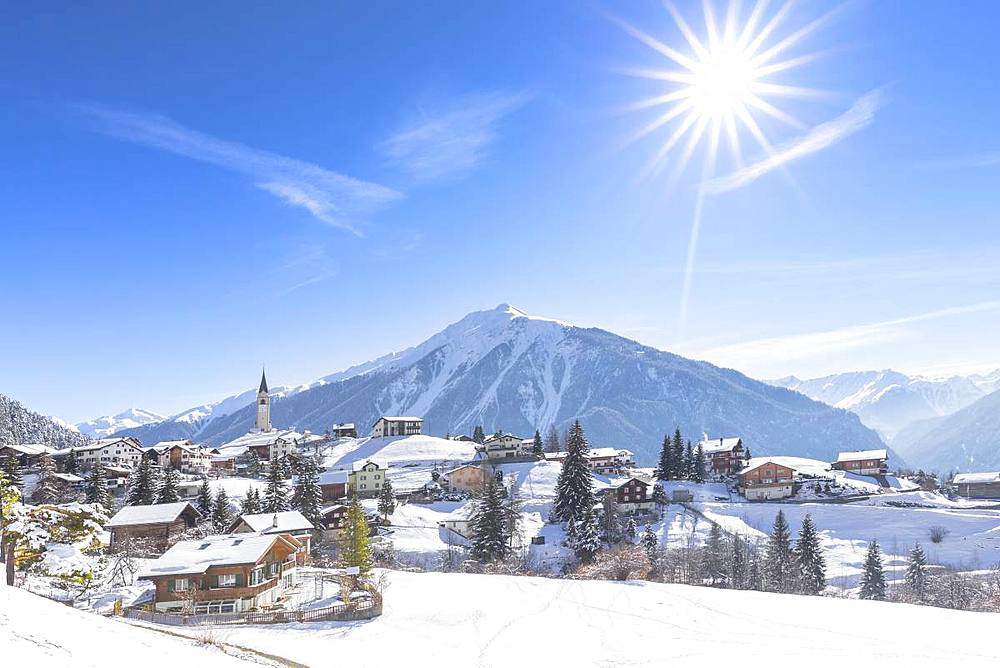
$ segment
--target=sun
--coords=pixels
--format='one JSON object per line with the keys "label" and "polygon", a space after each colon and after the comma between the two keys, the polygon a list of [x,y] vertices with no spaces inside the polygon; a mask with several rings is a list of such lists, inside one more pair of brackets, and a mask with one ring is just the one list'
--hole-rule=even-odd
{"label": "sun", "polygon": [[749,135],[763,152],[773,154],[772,144],[762,128],[759,119],[766,116],[799,131],[806,126],[777,103],[778,99],[824,95],[824,91],[789,84],[781,77],[815,59],[816,53],[788,56],[790,50],[829,19],[835,10],[777,39],[789,18],[790,2],[769,13],[767,0],[759,0],[746,17],[741,16],[739,2],[730,1],[721,26],[711,1],[705,0],[703,4],[704,33],[698,34],[671,3],[665,5],[684,40],[684,46],[675,48],[618,19],[612,19],[631,35],[667,59],[669,66],[651,69],[627,69],[626,74],[663,82],[666,92],[629,106],[629,110],[664,109],[629,139],[629,144],[668,127],[667,132],[653,159],[654,164],[662,163],[676,148],[681,150],[675,166],[675,174],[683,169],[697,146],[707,139],[706,169],[712,170],[720,145],[728,143],[735,163],[742,165],[741,135]]}

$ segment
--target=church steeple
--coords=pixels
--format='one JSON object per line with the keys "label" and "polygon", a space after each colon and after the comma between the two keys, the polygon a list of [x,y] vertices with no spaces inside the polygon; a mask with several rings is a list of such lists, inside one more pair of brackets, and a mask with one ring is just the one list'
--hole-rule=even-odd
{"label": "church steeple", "polygon": [[262,367],[262,375],[256,402],[256,417],[255,426],[258,431],[263,432],[267,432],[271,431],[270,411],[270,399],[264,370]]}

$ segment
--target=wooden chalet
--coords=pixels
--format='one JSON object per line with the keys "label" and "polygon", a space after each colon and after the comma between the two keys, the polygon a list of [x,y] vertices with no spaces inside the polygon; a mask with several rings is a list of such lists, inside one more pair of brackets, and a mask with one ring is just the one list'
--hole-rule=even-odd
{"label": "wooden chalet", "polygon": [[762,457],[751,459],[739,474],[739,487],[742,494],[749,500],[766,500],[786,498],[791,497],[794,493],[796,471],[791,467],[774,458]]}
{"label": "wooden chalet", "polygon": [[840,452],[836,462],[832,463],[832,468],[862,475],[885,475],[888,471],[887,461],[888,457],[886,448],[860,451]]}
{"label": "wooden chalet", "polygon": [[746,456],[746,452],[741,437],[724,437],[723,438],[705,439],[699,442],[705,457],[707,469],[711,474],[719,476],[727,476],[736,474],[743,468]]}
{"label": "wooden chalet", "polygon": [[253,533],[265,535],[287,534],[295,538],[304,547],[298,556],[300,565],[304,565],[310,552],[312,535],[317,529],[311,522],[298,511],[284,511],[276,513],[264,513],[239,516],[230,526],[228,533],[232,534]]}
{"label": "wooden chalet", "polygon": [[126,540],[142,541],[139,549],[148,554],[161,554],[188,529],[193,528],[202,515],[191,503],[185,501],[174,503],[123,507],[112,517],[107,526],[111,533],[110,546],[111,553],[118,551]]}
{"label": "wooden chalet", "polygon": [[977,499],[1000,499],[1000,472],[975,472],[973,473],[960,473],[955,475],[951,484],[958,495],[968,498]]}

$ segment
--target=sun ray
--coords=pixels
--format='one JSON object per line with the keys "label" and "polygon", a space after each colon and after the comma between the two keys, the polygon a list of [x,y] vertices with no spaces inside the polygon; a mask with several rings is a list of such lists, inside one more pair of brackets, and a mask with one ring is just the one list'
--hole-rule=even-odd
{"label": "sun ray", "polygon": [[754,83],[750,87],[750,91],[755,94],[767,94],[772,96],[805,98],[806,97],[826,97],[832,95],[830,91],[814,88],[785,85],[759,81]]}
{"label": "sun ray", "polygon": [[708,51],[673,4],[668,0],[664,4],[682,35],[691,47],[698,59],[703,60],[707,59],[710,55]]}
{"label": "sun ray", "polygon": [[697,76],[689,72],[682,72],[641,68],[625,68],[619,71],[627,76],[685,84],[691,86],[697,82]]}
{"label": "sun ray", "polygon": [[649,98],[622,107],[620,111],[627,112],[637,111],[658,106],[685,99],[691,96],[691,91],[685,88],[670,93]]}
{"label": "sun ray", "polygon": [[740,35],[735,44],[736,48],[742,51],[754,34],[757,25],[762,17],[768,3],[767,0],[757,0],[751,13],[747,20]]}
{"label": "sun ray", "polygon": [[744,51],[745,57],[751,58],[783,20],[790,10],[792,6],[791,0],[788,0],[768,22],[761,29],[745,48]]}
{"label": "sun ray", "polygon": [[738,4],[737,0],[729,0],[727,10],[722,42],[725,44],[733,44],[734,34],[738,20]]}
{"label": "sun ray", "polygon": [[761,65],[755,68],[755,70],[759,77],[764,77],[781,72],[787,71],[812,62],[825,55],[824,52],[815,52],[782,61]]}
{"label": "sun ray", "polygon": [[713,9],[711,4],[711,0],[702,0],[703,8],[704,18],[710,51],[717,49],[720,43],[720,39]]}
{"label": "sun ray", "polygon": [[647,166],[644,170],[644,176],[648,176],[655,173],[658,167],[662,166],[664,158],[685,135],[698,118],[697,114],[692,112],[688,114],[668,139],[657,152],[649,161]]}
{"label": "sun ray", "polygon": [[751,94],[747,99],[748,104],[770,116],[799,130],[803,130],[807,128],[802,122],[757,96]]}
{"label": "sun ray", "polygon": [[661,115],[628,139],[623,146],[627,146],[646,136],[692,108],[694,103],[689,101],[683,101]]}
{"label": "sun ray", "polygon": [[831,18],[842,10],[843,5],[836,7],[780,41],[759,55],[753,58],[750,64],[755,65],[767,63],[774,57],[810,34],[830,20]]}
{"label": "sun ray", "polygon": [[630,24],[609,14],[609,18],[619,26],[623,30],[635,38],[642,43],[665,56],[679,65],[689,70],[696,66],[695,61],[644,32],[634,27]]}

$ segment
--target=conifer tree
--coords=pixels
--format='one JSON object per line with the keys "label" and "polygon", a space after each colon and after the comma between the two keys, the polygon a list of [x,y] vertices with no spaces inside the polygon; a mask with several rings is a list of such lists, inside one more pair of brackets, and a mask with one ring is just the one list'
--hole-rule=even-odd
{"label": "conifer tree", "polygon": [[163,477],[157,496],[156,503],[159,504],[174,503],[179,501],[178,484],[179,486],[179,474],[173,467],[168,465]]}
{"label": "conifer tree", "polygon": [[211,513],[213,502],[213,498],[207,477],[203,477],[201,485],[199,488],[196,505],[203,518],[208,518]]}
{"label": "conifer tree", "polygon": [[645,552],[651,564],[655,564],[658,560],[659,544],[659,539],[648,523],[640,539],[640,545]]}
{"label": "conifer tree", "polygon": [[684,456],[682,468],[682,479],[694,480],[695,469],[694,454],[692,447],[691,442],[687,441],[686,447],[684,452]]}
{"label": "conifer tree", "polygon": [[605,540],[610,545],[614,545],[620,543],[624,536],[624,529],[622,525],[618,504],[613,490],[610,490],[602,496],[601,511],[602,515],[601,522]]}
{"label": "conifer tree", "polygon": [[785,593],[790,592],[794,581],[794,561],[791,543],[790,530],[784,515],[783,511],[779,510],[772,527],[772,531],[768,541],[766,554],[765,587],[770,591]]}
{"label": "conifer tree", "polygon": [[228,497],[223,486],[220,485],[214,500],[211,516],[212,525],[215,532],[220,534],[226,532],[233,518],[231,512]]}
{"label": "conifer tree", "polygon": [[717,523],[713,523],[711,528],[702,553],[702,573],[704,578],[708,580],[711,587],[725,581],[725,549],[723,541],[723,534],[721,528]]}
{"label": "conifer tree", "polygon": [[79,472],[79,464],[75,449],[71,448],[63,463],[63,472],[75,475]]}
{"label": "conifer tree", "polygon": [[319,473],[315,460],[311,457],[304,457],[297,465],[297,474],[290,505],[297,510],[317,528],[322,524],[322,491],[319,485]]}
{"label": "conifer tree", "polygon": [[818,595],[825,589],[826,583],[825,561],[823,556],[818,533],[810,515],[807,513],[803,519],[794,550],[800,592],[809,595]]}
{"label": "conifer tree", "polygon": [[558,452],[560,449],[560,440],[558,432],[555,425],[551,425],[545,441],[545,450],[548,452]]}
{"label": "conifer tree", "polygon": [[282,512],[288,510],[287,490],[282,473],[281,468],[276,461],[272,461],[271,465],[268,472],[267,483],[262,503],[262,512],[271,513]]}
{"label": "conifer tree", "polygon": [[505,530],[505,515],[503,503],[503,493],[501,485],[493,480],[489,480],[481,500],[477,502],[471,520],[472,538],[471,556],[482,563],[489,563],[501,561],[508,555],[508,549],[507,538]]}
{"label": "conifer tree", "polygon": [[[704,483],[707,479],[706,458],[703,446],[700,442],[694,450],[692,465],[692,480],[698,483]],[[690,441],[687,446],[690,448]]]}
{"label": "conifer tree", "polygon": [[682,479],[684,473],[683,468],[683,461],[684,445],[680,429],[676,427],[671,444],[672,479],[677,480]]}
{"label": "conifer tree", "polygon": [[627,541],[631,543],[634,543],[637,536],[637,526],[634,517],[630,516],[625,525],[624,532],[624,536]]}
{"label": "conifer tree", "polygon": [[7,484],[21,492],[23,489],[23,478],[20,465],[18,460],[13,454],[8,454],[5,459],[3,469],[7,480]]}
{"label": "conifer tree", "polygon": [[142,457],[137,467],[130,476],[126,498],[126,505],[152,505],[156,498],[156,478],[149,458]]}
{"label": "conifer tree", "polygon": [[478,444],[483,444],[485,440],[485,434],[482,425],[477,425],[474,429],[472,437],[474,442]]}
{"label": "conifer tree", "polygon": [[541,456],[544,450],[544,446],[542,440],[539,430],[536,429],[533,439],[532,448],[532,454],[536,456]]}
{"label": "conifer tree", "polygon": [[567,521],[571,518],[580,518],[588,510],[593,508],[595,501],[593,489],[593,480],[587,459],[588,445],[580,422],[576,420],[570,430],[566,446],[567,454],[558,477],[556,487],[556,498],[552,517],[557,521]]}
{"label": "conifer tree", "polygon": [[672,449],[669,435],[665,434],[663,439],[658,462],[655,473],[657,480],[664,481],[671,479],[674,467],[672,460]]}
{"label": "conifer tree", "polygon": [[747,581],[747,588],[756,591],[765,591],[765,585],[764,577],[761,569],[760,556],[757,550],[750,551],[750,557],[748,562]]}
{"label": "conifer tree", "polygon": [[918,602],[923,602],[925,597],[925,592],[927,581],[927,575],[926,571],[927,563],[925,554],[919,543],[916,543],[909,553],[905,578],[905,584],[909,594],[913,601]]}
{"label": "conifer tree", "polygon": [[735,534],[730,542],[729,573],[729,584],[730,588],[739,589],[743,589],[747,587],[747,581],[748,577],[747,568],[747,552],[746,541]]}
{"label": "conifer tree", "polygon": [[886,584],[879,544],[873,540],[869,545],[864,564],[859,594],[859,598],[870,600],[884,600],[886,595]]}
{"label": "conifer tree", "polygon": [[57,480],[54,476],[56,472],[56,465],[54,460],[49,453],[45,452],[39,457],[38,464],[38,476],[35,488],[32,494],[32,501],[39,504],[54,503],[58,501],[60,495],[60,491]]}
{"label": "conifer tree", "polygon": [[377,511],[383,515],[384,522],[388,523],[388,516],[394,512],[396,507],[396,501],[393,488],[389,479],[386,477],[378,498]]}
{"label": "conifer tree", "polygon": [[251,487],[247,491],[241,503],[240,515],[250,515],[259,514],[261,511],[259,495],[255,488]]}
{"label": "conifer tree", "polygon": [[106,480],[106,473],[103,465],[98,462],[94,467],[88,480],[85,490],[86,502],[92,504],[98,504],[108,511],[112,510],[113,502],[111,494],[107,487]]}
{"label": "conifer tree", "polygon": [[587,509],[584,513],[577,526],[576,533],[576,538],[571,547],[582,561],[589,562],[600,549],[602,545],[597,525],[597,521],[592,509]]}
{"label": "conifer tree", "polygon": [[345,567],[358,567],[362,576],[370,571],[372,564],[372,558],[369,543],[369,529],[364,511],[356,494],[349,507],[344,527],[340,532],[339,545],[339,553],[341,565]]}

